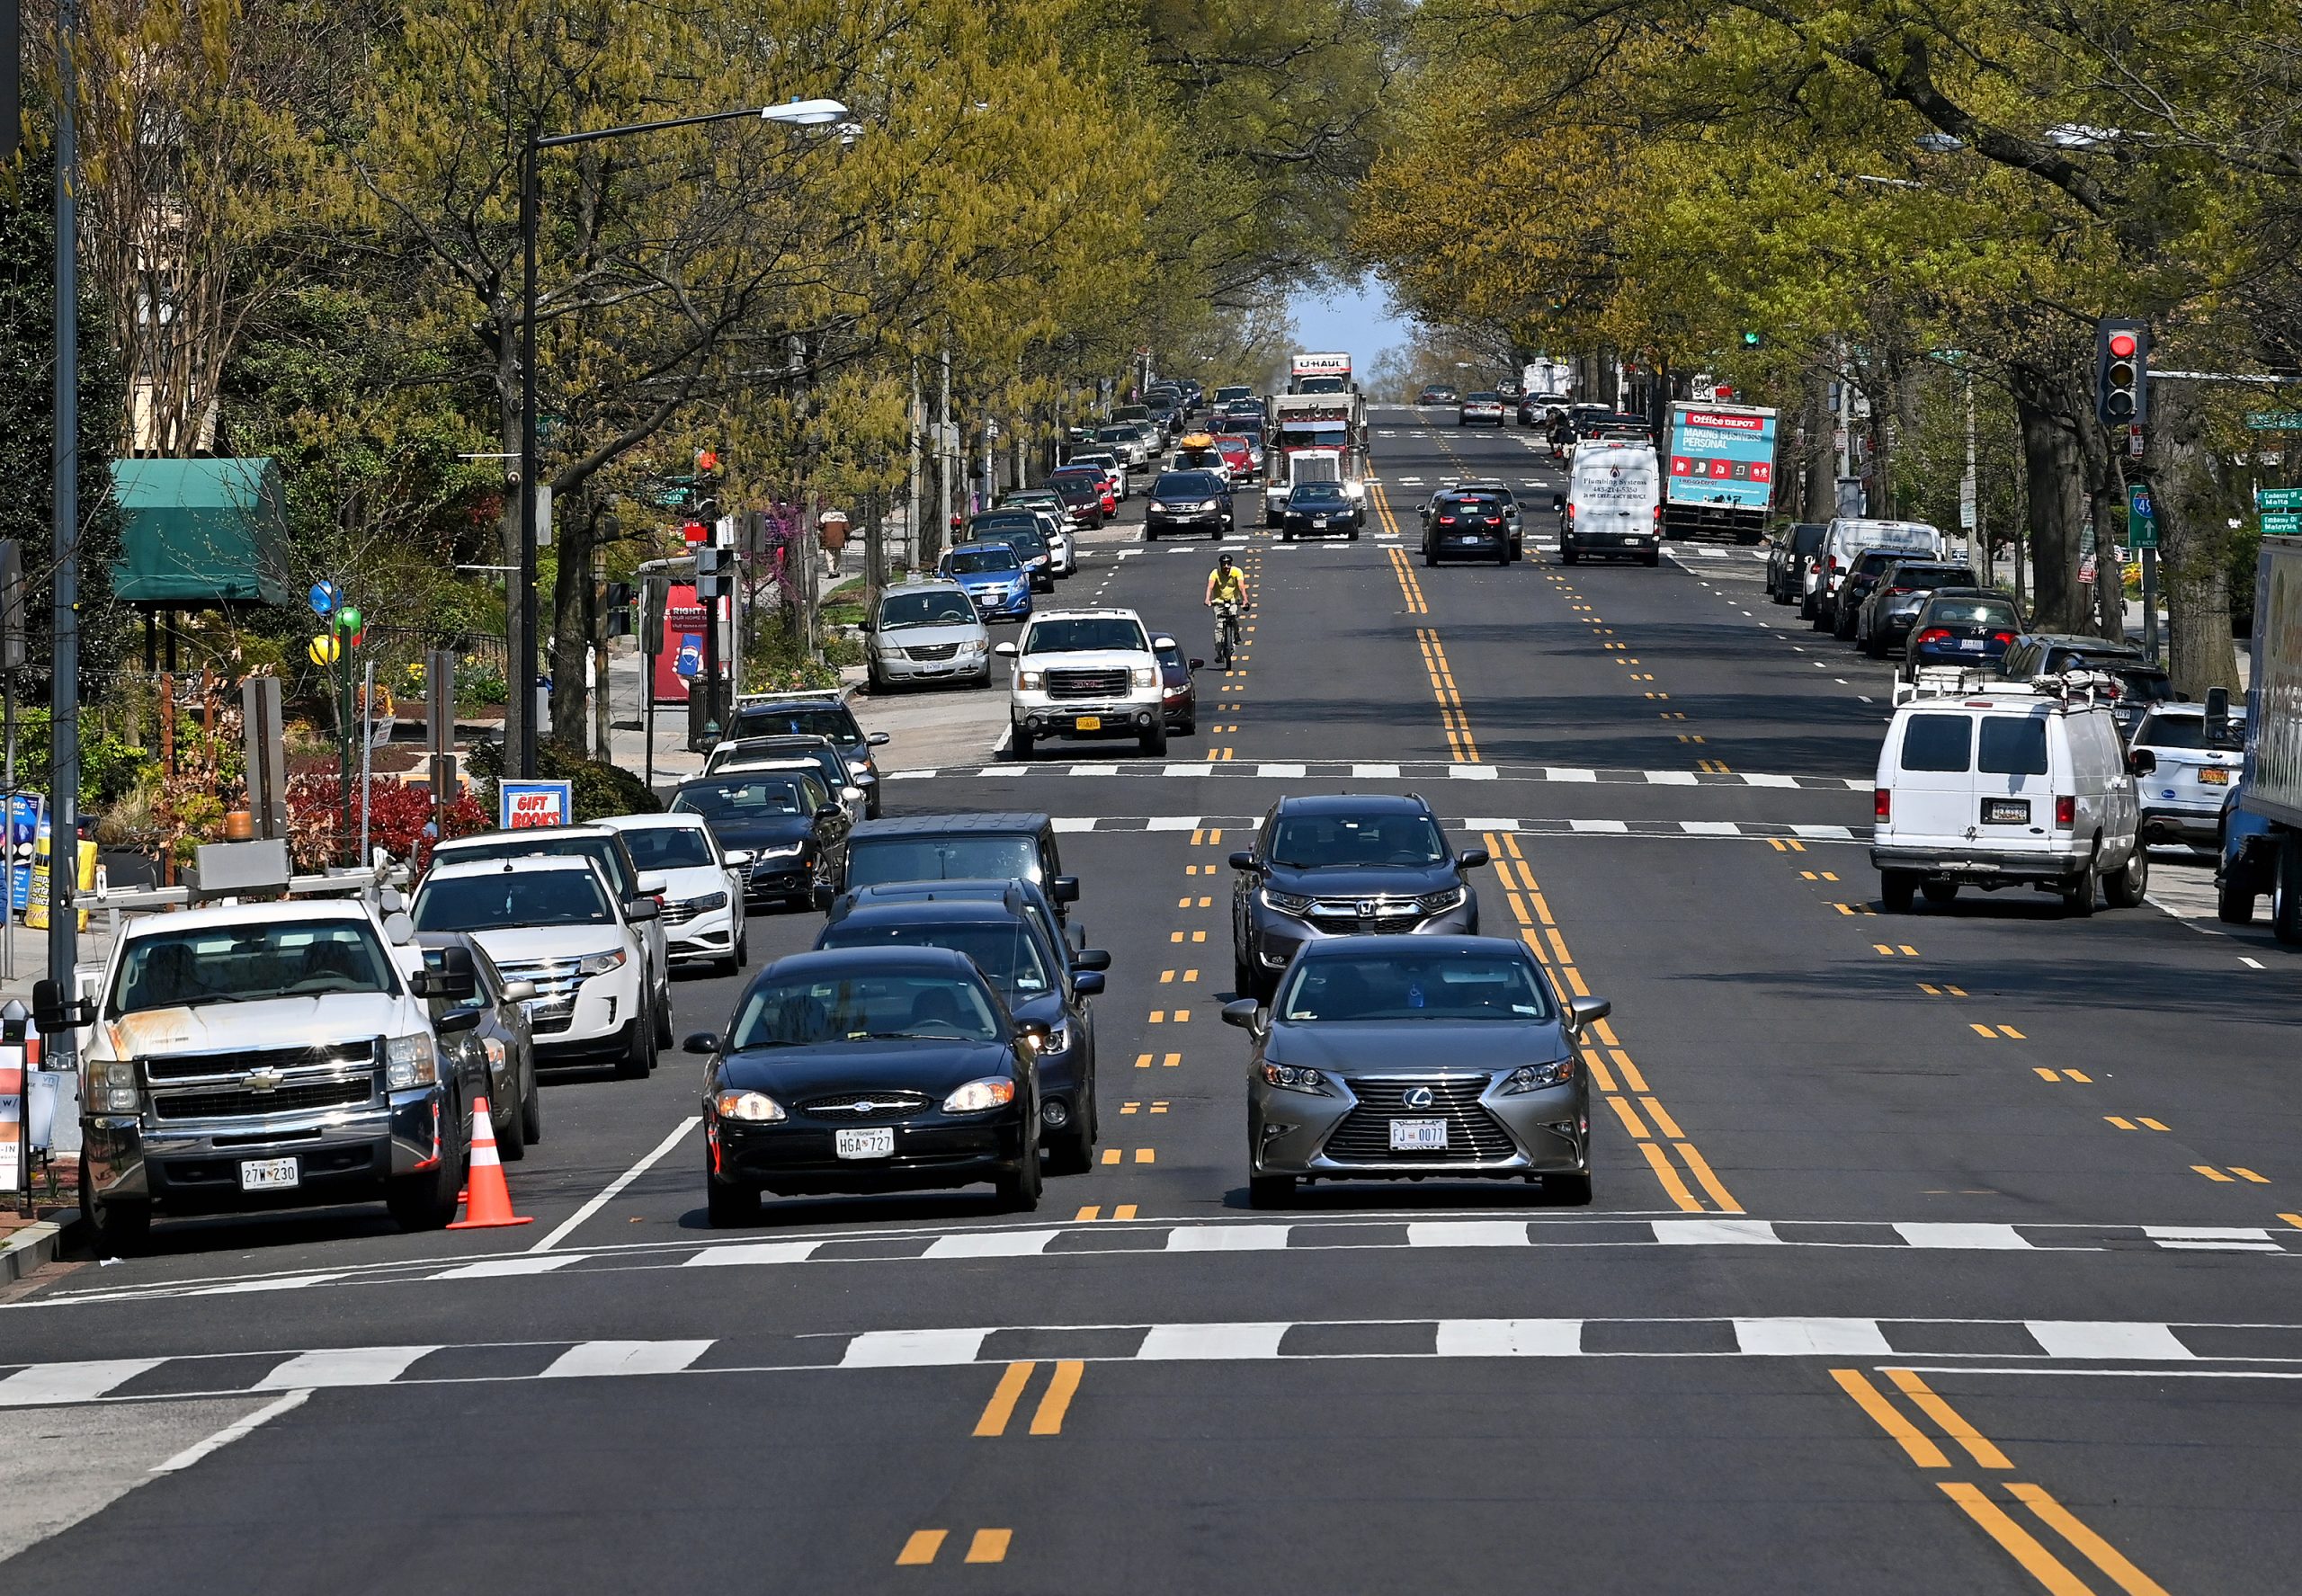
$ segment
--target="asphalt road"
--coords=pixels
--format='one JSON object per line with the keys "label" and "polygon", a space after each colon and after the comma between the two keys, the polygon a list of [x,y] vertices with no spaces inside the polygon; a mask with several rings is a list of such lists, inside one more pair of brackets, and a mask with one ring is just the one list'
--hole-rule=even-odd
{"label": "asphalt road", "polygon": [[[997,1214],[988,1194],[772,1203],[754,1231],[705,1227],[693,1061],[674,1057],[650,1081],[553,1081],[542,1144],[509,1172],[526,1228],[403,1237],[377,1212],[163,1223],[148,1256],[54,1269],[0,1307],[0,1479],[4,1587],[256,1592],[451,1590],[1366,1591],[1544,1587],[1650,1592],[2271,1592],[2292,1589],[2302,1365],[2302,1131],[2289,1101],[2298,1003],[2289,959],[2155,907],[2064,922],[2048,898],[1992,897],[1887,917],[1862,847],[1887,673],[1766,603],[1749,550],[1674,547],[1662,566],[1559,566],[1547,548],[1551,467],[1529,433],[1458,431],[1450,414],[1378,411],[1379,523],[1355,543],[1234,542],[1257,588],[1244,668],[1201,675],[1200,732],[1153,762],[1123,747],[1059,744],[1026,766],[983,753],[893,779],[889,811],[1030,807],[1057,816],[1090,943],[1114,955],[1097,1020],[1105,1149],[1091,1174],[1051,1181],[1038,1215]],[[1229,984],[1227,853],[1281,793],[1414,789],[1497,860],[1479,887],[1486,928],[1526,936],[1565,989],[1614,1000],[1588,1061],[1602,1092],[1593,1207],[1546,1208],[1526,1186],[1316,1187],[1280,1216],[1245,1207],[1241,1038],[1217,1020]],[[1203,654],[1205,544],[1145,546],[1114,528],[1060,597],[1129,604]],[[1525,564],[1428,568],[1414,557],[1416,504],[1459,473],[1504,476],[1532,497]],[[722,1021],[738,983],[699,978],[676,988],[681,1031]],[[754,961],[807,944],[814,914],[755,917]]]}

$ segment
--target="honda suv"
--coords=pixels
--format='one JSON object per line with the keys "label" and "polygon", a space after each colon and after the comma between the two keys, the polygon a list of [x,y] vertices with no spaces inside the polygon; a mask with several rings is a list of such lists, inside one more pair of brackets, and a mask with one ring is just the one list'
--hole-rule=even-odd
{"label": "honda suv", "polygon": [[1429,806],[1420,796],[1334,795],[1284,798],[1271,809],[1257,833],[1254,847],[1228,858],[1236,875],[1232,906],[1236,993],[1267,999],[1294,953],[1307,943],[1331,936],[1374,933],[1477,935],[1478,905],[1464,873],[1489,862],[1484,849],[1452,850]]}

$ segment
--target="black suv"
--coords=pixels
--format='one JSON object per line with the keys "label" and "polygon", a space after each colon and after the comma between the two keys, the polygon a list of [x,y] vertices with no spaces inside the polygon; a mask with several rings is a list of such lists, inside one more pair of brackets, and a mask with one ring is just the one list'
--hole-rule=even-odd
{"label": "black suv", "polygon": [[1282,798],[1258,829],[1254,849],[1229,855],[1236,874],[1232,905],[1236,994],[1268,1000],[1293,953],[1307,942],[1331,936],[1377,933],[1478,934],[1478,903],[1463,873],[1488,863],[1484,849],[1452,850],[1429,806],[1419,796],[1333,795]]}
{"label": "black suv", "polygon": [[880,785],[870,749],[889,743],[889,733],[863,733],[844,700],[835,692],[818,696],[804,692],[749,695],[738,699],[732,724],[727,729],[725,740],[774,736],[820,736],[830,742],[845,761],[855,785],[862,789],[866,816],[876,818],[881,812]]}
{"label": "black suv", "polygon": [[1421,550],[1425,566],[1436,566],[1443,558],[1492,559],[1496,564],[1508,566],[1512,557],[1508,508],[1501,499],[1491,493],[1454,491],[1437,495],[1424,513]]}
{"label": "black suv", "polygon": [[1218,540],[1234,531],[1235,521],[1231,491],[1222,478],[1209,470],[1167,471],[1156,478],[1150,491],[1145,522],[1147,540],[1155,540],[1165,532],[1202,532]]}
{"label": "black suv", "polygon": [[[1081,896],[1078,878],[1063,874],[1051,817],[1042,812],[994,812],[968,814],[935,814],[872,821],[857,827],[850,838],[842,891],[872,885],[938,880],[1022,878],[1038,884],[1068,921],[1068,906]],[[834,895],[818,894],[818,906],[830,907]]]}
{"label": "black suv", "polygon": [[1778,526],[1769,541],[1766,584],[1769,597],[1774,604],[1784,605],[1798,602],[1803,594],[1805,575],[1821,546],[1828,529],[1827,523],[1785,523]]}

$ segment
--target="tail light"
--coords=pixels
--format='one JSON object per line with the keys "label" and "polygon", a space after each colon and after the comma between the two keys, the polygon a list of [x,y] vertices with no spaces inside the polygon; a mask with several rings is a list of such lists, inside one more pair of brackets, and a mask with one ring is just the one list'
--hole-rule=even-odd
{"label": "tail light", "polygon": [[1992,640],[2000,644],[2010,646],[2014,639],[2014,634],[2003,630],[1991,633]]}
{"label": "tail light", "polygon": [[1891,792],[1889,789],[1878,788],[1874,791],[1874,818],[1881,823],[1891,819]]}
{"label": "tail light", "polygon": [[1441,524],[1453,524],[1456,519],[1452,514],[1441,515],[1439,519]]}
{"label": "tail light", "polygon": [[1833,574],[1840,570],[1841,563],[1838,557],[1834,555],[1828,559],[1827,570]]}
{"label": "tail light", "polygon": [[1951,641],[1953,635],[1949,629],[1941,628],[1931,628],[1920,633],[1916,640],[1921,645]]}
{"label": "tail light", "polygon": [[1914,588],[1897,586],[1887,589],[1887,596],[1898,596],[1906,595],[1915,591]]}
{"label": "tail light", "polygon": [[1661,516],[1661,510],[1659,504],[1653,509],[1652,514],[1655,523],[1659,527]]}
{"label": "tail light", "polygon": [[2068,829],[2074,826],[2075,822],[2075,800],[2074,796],[2059,795],[2055,799],[2055,826],[2058,829]]}

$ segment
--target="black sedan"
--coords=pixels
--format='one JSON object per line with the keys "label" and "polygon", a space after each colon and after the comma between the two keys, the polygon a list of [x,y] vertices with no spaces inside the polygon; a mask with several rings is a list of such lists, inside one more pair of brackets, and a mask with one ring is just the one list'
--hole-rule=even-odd
{"label": "black sedan", "polygon": [[1152,541],[1169,532],[1201,533],[1218,539],[1234,531],[1233,498],[1228,485],[1210,470],[1165,472],[1154,481],[1146,510],[1145,538]]}
{"label": "black sedan", "polygon": [[424,951],[427,968],[440,969],[444,949],[460,949],[469,955],[476,983],[471,997],[446,1005],[443,1013],[471,1013],[473,1024],[443,1029],[442,1045],[464,1051],[472,1092],[485,1094],[500,1157],[506,1162],[522,1159],[527,1146],[540,1140],[540,1106],[531,1023],[525,1001],[538,995],[533,982],[508,980],[475,938],[466,932],[419,932],[415,941]]}
{"label": "black sedan", "polygon": [[945,949],[966,955],[986,977],[1016,1020],[1045,1026],[1049,1039],[1037,1053],[1044,1146],[1052,1174],[1087,1173],[1099,1131],[1093,1016],[1089,1000],[1102,992],[1110,955],[1100,949],[1072,952],[1049,934],[1053,928],[1031,914],[1022,883],[962,883],[959,891],[925,895],[867,887],[839,901],[816,941],[817,949],[893,947]]}
{"label": "black sedan", "polygon": [[1505,506],[1491,495],[1441,494],[1428,509],[1423,528],[1422,552],[1425,566],[1436,566],[1442,559],[1490,559],[1499,565],[1509,565],[1512,554]]}
{"label": "black sedan", "polygon": [[1356,541],[1361,533],[1361,513],[1340,484],[1330,482],[1304,482],[1291,487],[1280,508],[1277,522],[1282,540],[1291,541],[1299,536],[1328,536],[1340,534]]}
{"label": "black sedan", "polygon": [[725,848],[752,854],[745,878],[746,905],[775,902],[811,905],[818,883],[836,883],[844,877],[847,844],[852,824],[847,812],[813,771],[778,770],[729,772],[690,780],[677,788],[668,808],[702,815]]}
{"label": "black sedan", "polygon": [[1164,716],[1170,734],[1195,735],[1197,701],[1194,673],[1206,664],[1202,658],[1184,656],[1175,638],[1163,634],[1154,637],[1153,643],[1162,674]]}
{"label": "black sedan", "polygon": [[745,990],[725,1034],[697,1033],[685,1039],[686,1051],[708,1057],[702,1100],[709,1222],[722,1226],[755,1221],[761,1196],[926,1190],[991,1181],[1005,1208],[1035,1210],[1042,1188],[1037,1051],[1049,1040],[1045,1026],[1016,1021],[975,965],[961,953],[926,948],[859,948],[798,953],[768,965]]}

